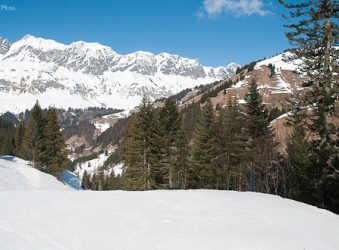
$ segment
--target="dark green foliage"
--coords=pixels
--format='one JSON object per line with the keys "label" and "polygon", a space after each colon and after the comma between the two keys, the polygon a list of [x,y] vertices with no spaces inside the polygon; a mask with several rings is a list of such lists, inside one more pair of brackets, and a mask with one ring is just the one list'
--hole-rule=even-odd
{"label": "dark green foliage", "polygon": [[24,140],[26,131],[25,124],[22,122],[21,121],[18,125],[16,132],[15,143],[15,155],[21,158],[26,159],[26,157],[24,145]]}
{"label": "dark green foliage", "polygon": [[14,136],[15,138],[15,126],[13,122],[5,116],[1,116],[0,119],[0,155],[11,155],[14,153],[15,147]]}
{"label": "dark green foliage", "polygon": [[31,161],[33,166],[38,169],[57,176],[62,170],[67,168],[71,164],[67,159],[64,140],[61,131],[57,110],[53,108],[49,108],[45,115],[44,115],[38,102],[37,101],[31,112],[27,122],[27,126],[22,122],[18,125],[15,138],[15,152],[12,152],[17,156]]}
{"label": "dark green foliage", "polygon": [[80,164],[80,165],[84,163],[85,162],[89,161],[98,157],[99,154],[97,153],[91,153],[91,154],[80,157],[79,157],[72,162],[73,168],[76,164]]}
{"label": "dark green foliage", "polygon": [[279,109],[278,107],[273,108],[272,110],[270,110],[268,118],[269,123],[270,122],[282,115],[286,113],[287,112],[283,109]]}
{"label": "dark green foliage", "polygon": [[192,157],[190,165],[190,182],[189,184],[191,188],[216,188],[217,184],[216,175],[216,165],[214,161],[217,152],[215,147],[216,129],[215,117],[212,104],[209,100],[202,111],[200,118],[196,127],[194,138],[195,138],[195,143],[192,150]]}
{"label": "dark green foliage", "polygon": [[240,73],[240,77],[239,80],[241,81],[245,79],[245,75],[242,71],[242,73]]}
{"label": "dark green foliage", "polygon": [[43,169],[43,164],[42,153],[44,149],[44,138],[43,131],[45,122],[43,116],[42,110],[37,100],[37,102],[30,113],[30,116],[28,120],[26,130],[24,142],[24,148],[27,159],[31,161],[34,168]]}
{"label": "dark green foliage", "polygon": [[228,107],[221,111],[217,119],[217,131],[216,142],[217,156],[215,160],[217,167],[217,187],[215,188],[221,189],[244,190],[248,189],[248,183],[246,177],[248,170],[246,167],[249,144],[249,138],[246,129],[246,124],[245,115],[240,110],[236,102],[232,103],[230,100]]}
{"label": "dark green foliage", "polygon": [[32,110],[28,112],[29,116],[27,123],[21,122],[17,123],[17,128],[15,129],[14,125],[17,121],[16,117],[9,113],[6,113],[6,119],[0,118],[0,154],[10,154],[31,161],[33,166],[38,169],[52,174],[56,176],[71,163],[67,159],[64,141],[59,123],[57,109],[51,108],[44,114],[38,102],[37,101]]}
{"label": "dark green foliage", "polygon": [[132,116],[127,126],[126,133],[122,146],[123,146],[122,154],[126,169],[124,176],[124,186],[128,189],[139,189],[143,190],[153,188],[186,188],[188,150],[187,145],[186,136],[182,128],[182,119],[177,109],[174,98],[167,99],[163,108],[157,110],[153,109],[148,99],[144,98],[140,108],[140,111]]}
{"label": "dark green foliage", "polygon": [[290,12],[285,16],[288,20],[288,24],[284,26],[290,30],[285,34],[293,47],[292,56],[288,59],[302,59],[304,63],[299,67],[299,71],[307,74],[309,80],[304,84],[309,88],[305,97],[298,101],[303,105],[313,107],[313,110],[309,112],[304,112],[303,116],[304,125],[306,130],[310,135],[310,146],[311,144],[313,167],[312,172],[316,173],[314,177],[315,194],[317,201],[313,204],[318,206],[338,211],[333,206],[338,203],[338,192],[336,189],[339,172],[338,160],[339,150],[338,126],[330,121],[339,115],[336,110],[336,103],[338,100],[338,90],[339,82],[338,74],[339,70],[338,65],[339,51],[335,46],[339,46],[338,37],[338,16],[339,5],[337,1],[328,0],[314,1],[304,1],[300,3],[292,4],[282,0],[279,0]]}
{"label": "dark green foliage", "polygon": [[123,188],[123,184],[122,177],[118,176],[115,176],[114,171],[112,171],[109,175],[105,174],[102,170],[99,170],[99,171],[95,173],[92,176],[88,175],[85,171],[82,180],[82,188],[85,189],[89,189],[98,191],[109,190],[116,190],[121,189]]}
{"label": "dark green foliage", "polygon": [[202,96],[200,101],[201,103],[205,103],[208,99],[212,97],[216,97],[221,91],[224,91],[231,87],[233,84],[232,80],[230,79],[227,81],[226,81],[223,83],[204,94]]}
{"label": "dark green foliage", "polygon": [[118,148],[114,151],[112,153],[107,159],[104,163],[104,168],[110,167],[122,161],[122,153],[119,151],[121,151],[121,147],[119,145]]}
{"label": "dark green foliage", "polygon": [[174,98],[168,98],[165,102],[164,107],[160,109],[159,116],[160,131],[161,143],[160,148],[159,148],[161,156],[160,170],[163,174],[162,175],[165,179],[163,185],[170,188],[173,188],[173,185],[175,173],[174,166],[175,160],[174,151],[176,147],[176,140],[177,132],[180,126],[181,120],[176,105]]}
{"label": "dark green foliage", "polygon": [[63,131],[63,135],[66,140],[73,136],[74,135],[80,136],[84,136],[86,141],[91,142],[92,142],[93,135],[95,130],[95,128],[94,124],[93,124],[86,120],[87,121],[82,121],[76,124],[66,127]]}
{"label": "dark green foliage", "polygon": [[256,79],[253,78],[249,87],[249,90],[245,98],[247,103],[248,123],[249,128],[249,132],[252,136],[252,138],[255,138],[266,133],[269,123],[267,113],[267,111],[265,107],[262,103],[262,98],[259,92],[258,85],[257,87]]}
{"label": "dark green foliage", "polygon": [[201,110],[200,103],[192,103],[182,109],[180,113],[181,113],[182,119],[182,127],[186,135],[188,140],[192,138],[194,130],[194,127],[198,119],[201,112]]}
{"label": "dark green foliage", "polygon": [[297,115],[294,120],[294,126],[292,135],[290,137],[288,145],[288,156],[290,171],[290,183],[289,197],[296,200],[309,203],[314,203],[314,189],[314,185],[313,180],[314,176],[312,164],[312,157],[310,145],[307,141],[305,130],[301,123],[301,117]]}
{"label": "dark green foliage", "polygon": [[274,65],[270,63],[269,65],[268,63],[268,67],[269,67],[271,71],[270,70],[270,75],[268,75],[272,78],[275,74],[275,65]]}
{"label": "dark green foliage", "polygon": [[256,64],[256,60],[255,62],[251,62],[248,67],[248,72],[250,72],[254,70]]}
{"label": "dark green foliage", "polygon": [[57,111],[55,108],[50,107],[45,115],[43,131],[43,149],[40,155],[42,162],[43,166],[43,170],[55,176],[57,176],[65,167],[67,156],[65,149],[66,147],[60,128]]}
{"label": "dark green foliage", "polygon": [[139,112],[131,117],[127,126],[126,132],[123,144],[123,158],[127,168],[125,174],[125,182],[126,188],[137,190],[149,190],[156,185],[155,180],[157,173],[157,166],[159,158],[159,153],[156,149],[159,147],[159,136],[156,132],[158,125],[155,116],[155,112],[148,98],[144,97],[140,107]]}
{"label": "dark green foliage", "polygon": [[122,138],[124,134],[124,130],[128,122],[129,118],[121,118],[123,119],[119,119],[115,125],[113,126],[104,131],[102,134],[97,137],[96,142],[97,145],[101,145],[104,147],[105,147],[109,144],[115,145],[119,143],[119,142]]}
{"label": "dark green foliage", "polygon": [[269,126],[269,121],[267,109],[262,102],[262,98],[260,94],[256,83],[256,79],[252,79],[248,92],[246,95],[247,106],[246,108],[248,128],[248,132],[251,139],[251,142],[249,158],[253,163],[253,186],[254,190],[260,192],[273,193],[277,194],[279,189],[279,179],[280,171],[278,159],[279,156],[276,150],[276,144],[273,139],[274,138],[273,133]]}
{"label": "dark green foliage", "polygon": [[173,151],[175,158],[174,167],[175,173],[174,178],[174,188],[182,189],[186,189],[187,185],[188,173],[189,151],[187,139],[183,129],[181,125],[179,127],[176,134],[176,146],[174,152]]}
{"label": "dark green foliage", "polygon": [[[184,97],[190,92],[192,91],[192,89],[188,88],[186,89],[185,89],[174,95],[169,97],[169,98],[173,98],[177,103],[179,101]],[[158,99],[157,101],[166,101],[167,98],[160,98],[162,99]]]}
{"label": "dark green foliage", "polygon": [[1,118],[14,125],[15,127],[18,126],[19,122],[20,122],[16,116],[16,115],[13,114],[9,112],[5,112],[5,113],[1,115]]}
{"label": "dark green foliage", "polygon": [[85,170],[82,177],[82,182],[81,187],[85,190],[90,189],[92,188],[91,183],[91,179],[90,175],[88,175],[86,170]]}

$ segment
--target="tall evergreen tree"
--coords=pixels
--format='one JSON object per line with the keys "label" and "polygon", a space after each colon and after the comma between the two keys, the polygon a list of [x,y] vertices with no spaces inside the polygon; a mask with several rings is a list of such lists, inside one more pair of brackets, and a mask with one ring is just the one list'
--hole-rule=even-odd
{"label": "tall evergreen tree", "polygon": [[155,186],[156,168],[155,162],[158,160],[158,153],[155,149],[157,146],[157,136],[154,132],[155,120],[155,113],[150,100],[146,97],[144,97],[140,106],[139,111],[135,114],[131,118],[127,126],[123,144],[123,157],[126,168],[124,178],[126,188],[131,189],[144,190],[148,190]]}
{"label": "tall evergreen tree", "polygon": [[20,122],[18,126],[16,131],[15,146],[15,152],[16,156],[17,156],[24,159],[26,158],[24,146],[25,130],[26,132],[25,124],[22,122]]}
{"label": "tall evergreen tree", "polygon": [[248,171],[245,167],[248,153],[248,144],[249,140],[245,124],[245,116],[240,110],[236,101],[236,99],[233,104],[231,99],[227,108],[221,111],[218,120],[218,134],[217,138],[218,160],[218,173],[220,181],[220,184],[218,188],[225,189],[242,190],[242,186]]}
{"label": "tall evergreen tree", "polygon": [[314,203],[314,185],[313,181],[314,179],[314,175],[312,167],[312,160],[311,149],[309,143],[307,139],[305,130],[302,124],[301,116],[297,113],[295,114],[294,122],[293,131],[289,139],[287,147],[288,158],[289,162],[290,174],[290,184],[289,197],[300,201],[310,203]]}
{"label": "tall evergreen tree", "polygon": [[176,175],[175,167],[176,159],[178,133],[181,126],[181,118],[177,109],[175,99],[173,98],[168,98],[165,102],[164,107],[160,110],[159,114],[159,118],[161,138],[161,148],[158,150],[161,150],[161,164],[164,170],[166,177],[168,180],[168,188],[174,188],[174,184]]}
{"label": "tall evergreen tree", "polygon": [[[279,0],[288,10],[288,14],[284,16],[290,21],[286,26],[289,30],[286,35],[293,47],[292,56],[288,59],[301,59],[302,63],[299,67],[300,71],[306,73],[309,80],[303,84],[309,88],[306,98],[302,99],[304,105],[313,107],[312,111],[308,112],[304,120],[310,121],[307,128],[311,135],[314,155],[315,169],[319,174],[316,180],[318,203],[317,205],[333,209],[333,200],[339,200],[338,192],[333,187],[339,187],[339,172],[338,125],[332,122],[339,115],[336,109],[336,105],[339,95],[339,87],[338,78],[339,68],[338,64],[339,50],[334,46],[338,46],[338,31],[339,3],[335,0],[304,1],[291,4],[284,0]],[[331,183],[330,187],[326,187],[327,183]]]}
{"label": "tall evergreen tree", "polygon": [[85,170],[82,177],[82,182],[81,186],[84,190],[91,189],[90,176],[91,175],[88,175],[86,170]]}
{"label": "tall evergreen tree", "polygon": [[27,157],[32,163],[33,167],[40,169],[44,168],[43,167],[41,156],[43,151],[44,143],[43,132],[44,124],[44,120],[42,110],[37,100],[32,110],[30,116],[28,120],[27,125],[24,141],[24,150]]}
{"label": "tall evergreen tree", "polygon": [[197,188],[215,188],[217,185],[216,170],[217,172],[216,165],[217,153],[215,145],[216,137],[216,125],[215,116],[213,108],[212,103],[208,100],[202,111],[201,116],[195,130],[194,141],[195,139],[194,145],[192,151],[192,155],[190,171],[190,187]]}
{"label": "tall evergreen tree", "polygon": [[0,154],[6,154],[11,155],[14,153],[15,145],[14,139],[15,135],[15,127],[13,123],[5,118],[4,116],[0,116]]}
{"label": "tall evergreen tree", "polygon": [[178,129],[176,136],[176,146],[174,152],[175,160],[174,164],[176,176],[176,187],[179,189],[186,189],[187,185],[188,174],[189,174],[188,170],[189,152],[187,139],[183,129],[181,125]]}
{"label": "tall evergreen tree", "polygon": [[251,138],[251,148],[250,159],[253,163],[253,187],[255,191],[270,193],[272,192],[277,194],[278,190],[279,170],[276,159],[277,158],[276,147],[273,137],[273,131],[270,129],[267,109],[262,102],[262,98],[256,83],[256,79],[252,79],[248,92],[246,95],[247,107],[246,111],[247,115],[248,130]]}
{"label": "tall evergreen tree", "polygon": [[64,140],[59,123],[57,111],[54,107],[49,107],[45,117],[45,123],[43,129],[43,140],[44,138],[43,146],[43,150],[41,153],[41,158],[45,166],[44,170],[49,173],[56,176],[64,169],[67,157],[66,150],[66,146]]}
{"label": "tall evergreen tree", "polygon": [[262,97],[260,93],[258,87],[256,78],[252,78],[249,88],[248,92],[245,97],[245,98],[247,102],[247,106],[248,122],[249,132],[252,137],[252,138],[256,138],[267,133],[269,123],[268,120],[268,116],[267,111],[265,107],[262,102]]}

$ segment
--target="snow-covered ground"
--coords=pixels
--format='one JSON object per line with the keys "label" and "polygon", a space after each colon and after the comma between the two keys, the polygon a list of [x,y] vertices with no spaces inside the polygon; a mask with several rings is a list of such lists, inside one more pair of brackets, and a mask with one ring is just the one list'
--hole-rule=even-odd
{"label": "snow-covered ground", "polygon": [[101,133],[102,133],[111,127],[111,125],[107,122],[103,123],[95,122],[94,125],[96,129],[99,129]]}
{"label": "snow-covered ground", "polygon": [[107,159],[108,159],[112,152],[112,151],[113,150],[109,151],[107,155],[104,153],[100,154],[97,158],[91,160],[76,164],[75,169],[75,173],[79,175],[82,178],[85,170],[87,173],[88,174],[92,174],[98,171],[104,164]]}
{"label": "snow-covered ground", "polygon": [[[97,158],[91,160],[76,164],[74,172],[82,178],[83,174],[86,169],[87,174],[91,175],[98,172],[103,166],[106,161],[113,152],[114,152],[115,148],[114,148],[110,150],[109,150],[107,155],[104,153],[100,154]],[[119,163],[111,168],[105,169],[104,174],[106,175],[110,175],[111,171],[113,170],[115,175],[121,175],[123,166],[123,164]]]}
{"label": "snow-covered ground", "polygon": [[260,67],[264,65],[268,66],[270,64],[274,65],[276,70],[276,71],[280,71],[281,69],[290,70],[297,70],[299,64],[300,65],[302,63],[301,60],[295,60],[292,62],[286,61],[286,59],[292,55],[288,52],[285,52],[269,58],[268,58],[259,62],[255,65],[255,69],[260,69]]}
{"label": "snow-covered ground", "polygon": [[339,216],[323,210],[297,202],[275,196],[255,193],[245,193],[225,191],[190,190],[192,191],[152,191],[146,192],[104,191],[100,192],[86,191],[79,192],[75,191],[0,191],[0,202],[0,241],[2,250],[16,249],[37,250],[67,250],[103,250],[107,249],[128,250],[182,249],[189,250],[223,250],[227,249],[276,250],[284,249],[289,250],[337,250],[339,243]]}
{"label": "snow-covered ground", "polygon": [[40,172],[28,166],[27,162],[14,157],[7,156],[0,158],[0,250],[94,250],[161,250],[223,250],[227,249],[246,250],[337,250],[339,245],[339,216],[324,210],[298,202],[271,195],[246,192],[200,190],[172,191],[166,190],[138,192],[118,191],[76,191],[68,188],[51,176]]}
{"label": "snow-covered ground", "polygon": [[[69,189],[67,186],[57,180],[55,177],[37,170],[28,165],[28,162],[16,157],[10,156],[2,156],[0,159],[0,190],[65,190]],[[5,200],[0,199],[1,202]],[[1,215],[0,218],[1,221]]]}

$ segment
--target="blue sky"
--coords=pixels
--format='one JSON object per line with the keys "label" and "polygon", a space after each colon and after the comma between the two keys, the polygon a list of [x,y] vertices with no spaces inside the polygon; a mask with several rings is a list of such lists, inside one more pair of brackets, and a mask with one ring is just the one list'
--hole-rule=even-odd
{"label": "blue sky", "polygon": [[[0,21],[1,25],[0,36],[15,42],[26,34],[52,39],[66,44],[80,40],[92,42],[98,42],[109,46],[118,53],[125,54],[140,50],[149,51],[154,53],[167,52],[191,58],[199,58],[202,64],[209,66],[225,65],[230,62],[237,62],[242,64],[278,53],[289,47],[287,40],[284,35],[283,20],[281,16],[282,8],[276,1],[264,0],[146,0],[39,0],[33,1],[23,0],[0,0]],[[9,10],[9,6],[16,9]]]}

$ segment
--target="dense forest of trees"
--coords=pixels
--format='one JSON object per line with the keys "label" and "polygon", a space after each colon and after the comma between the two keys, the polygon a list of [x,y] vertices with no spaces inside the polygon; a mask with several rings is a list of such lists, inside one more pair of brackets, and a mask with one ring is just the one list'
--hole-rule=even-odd
{"label": "dense forest of trees", "polygon": [[[329,0],[315,2],[311,1],[295,4],[289,4],[281,0],[279,1],[290,11],[287,37],[293,46],[291,59],[302,58],[304,62],[298,70],[307,74],[309,80],[304,84],[308,89],[306,95],[297,102],[298,106],[294,107],[294,114],[290,120],[292,130],[287,147],[287,155],[283,155],[278,152],[274,134],[269,122],[284,112],[276,108],[268,112],[264,105],[255,78],[251,83],[246,96],[247,104],[240,108],[236,100],[229,100],[227,107],[221,108],[213,107],[209,99],[217,93],[207,92],[200,103],[194,103],[185,107],[179,112],[175,106],[175,99],[167,99],[163,108],[155,109],[145,97],[138,113],[134,114],[128,122],[122,145],[122,158],[125,165],[125,172],[115,187],[133,190],[145,190],[161,188],[173,188],[177,189],[194,188],[237,190],[241,191],[250,190],[250,165],[253,173],[253,191],[275,194],[291,198],[334,211],[339,213],[339,160],[338,141],[339,131],[338,126],[334,121],[338,116],[337,104],[338,98],[338,49],[334,48],[338,43],[338,27],[334,20],[338,15],[338,4]],[[270,77],[275,75],[275,65],[269,65],[271,70]],[[248,65],[248,71],[253,70],[255,63]],[[109,179],[102,177],[101,183]]]}
{"label": "dense forest of trees", "polygon": [[[159,109],[154,109],[150,101],[144,98],[139,111],[129,120],[122,145],[123,149],[123,160],[126,166],[121,188],[136,190],[145,190],[157,188],[195,188],[218,189],[249,190],[249,162],[253,161],[253,185],[254,191],[278,194],[284,185],[281,176],[284,172],[279,165],[280,155],[276,152],[273,137],[273,133],[269,127],[269,115],[261,99],[256,82],[253,79],[247,98],[248,105],[245,110],[241,110],[236,100],[230,100],[227,107],[218,111],[214,108],[208,98],[202,109],[184,109],[179,113],[174,99],[170,98],[165,101],[165,106]],[[190,121],[184,119],[188,116],[195,120],[192,132],[185,130],[185,123]],[[194,118],[190,113],[196,114]]]}
{"label": "dense forest of trees", "polygon": [[285,26],[290,30],[285,34],[293,47],[291,59],[303,59],[303,64],[299,66],[299,70],[308,76],[308,80],[303,84],[310,90],[299,100],[294,121],[294,128],[289,147],[289,160],[293,185],[291,191],[292,198],[335,211],[339,213],[339,126],[334,120],[339,117],[338,108],[339,84],[339,67],[338,63],[339,53],[338,47],[339,43],[338,34],[338,15],[339,6],[337,1],[330,0],[314,1],[306,1],[294,4],[290,4],[284,0],[279,1],[287,8],[288,12],[285,16],[289,24]]}
{"label": "dense forest of trees", "polygon": [[22,121],[15,128],[14,124],[4,119],[0,119],[4,124],[0,124],[1,128],[0,135],[1,147],[0,154],[7,154],[14,155],[26,160],[30,161],[33,167],[56,176],[69,165],[67,157],[66,147],[59,123],[58,114],[56,108],[50,107],[44,114],[43,112],[38,102],[37,102],[31,111],[28,119],[26,123]]}

